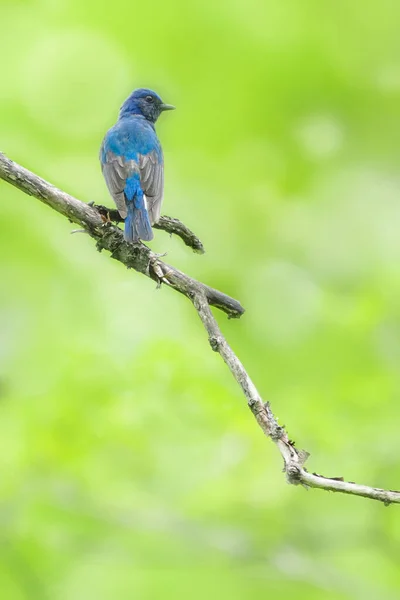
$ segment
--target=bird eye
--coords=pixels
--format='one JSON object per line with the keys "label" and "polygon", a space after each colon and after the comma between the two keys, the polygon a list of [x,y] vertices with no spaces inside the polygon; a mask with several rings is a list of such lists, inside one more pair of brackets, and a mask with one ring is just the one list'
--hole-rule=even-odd
{"label": "bird eye", "polygon": [[146,100],[149,104],[150,103],[154,102],[154,100],[153,96],[149,95],[147,97],[146,95]]}

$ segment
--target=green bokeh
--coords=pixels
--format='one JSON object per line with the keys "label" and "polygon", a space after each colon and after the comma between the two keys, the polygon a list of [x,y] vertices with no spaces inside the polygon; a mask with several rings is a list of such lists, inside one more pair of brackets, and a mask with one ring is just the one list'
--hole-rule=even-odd
{"label": "green bokeh", "polygon": [[[111,203],[98,166],[98,150],[105,131],[115,120],[119,106],[134,86],[151,86],[179,109],[161,118],[158,127],[166,159],[166,191],[163,212],[180,218],[198,233],[208,252],[199,257],[159,230],[151,246],[180,269],[242,300],[247,312],[239,322],[218,316],[224,332],[293,438],[311,453],[310,470],[392,489],[399,488],[400,356],[400,5],[390,0],[360,2],[313,0],[121,1],[107,4],[90,0],[0,0],[0,150],[83,200]],[[73,226],[47,208],[5,184],[0,184],[0,366],[1,512],[0,589],[3,600],[87,600],[185,598],[249,600],[273,597],[315,600],[399,598],[399,510],[364,500],[286,486],[276,450],[260,433],[228,370],[208,346],[206,336],[189,302],[97,253],[90,238],[69,234]]]}

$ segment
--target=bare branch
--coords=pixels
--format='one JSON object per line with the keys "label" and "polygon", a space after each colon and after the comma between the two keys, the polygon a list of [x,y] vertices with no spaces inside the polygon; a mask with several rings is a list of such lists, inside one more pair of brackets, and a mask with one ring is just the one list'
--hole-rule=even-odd
{"label": "bare branch", "polygon": [[[174,234],[181,238],[183,242],[195,252],[201,254],[205,252],[203,245],[199,238],[185,225],[180,221],[178,219],[167,216],[161,216],[158,223],[154,224],[152,228],[156,229],[163,230],[170,234]],[[125,220],[119,214],[118,210],[112,209],[102,205],[92,204],[92,205],[101,215],[115,223],[121,223]]]}
{"label": "bare branch", "polygon": [[220,354],[244,393],[251,411],[265,435],[271,439],[279,450],[284,462],[284,469],[288,482],[295,485],[302,484],[303,486],[359,496],[381,501],[386,505],[393,503],[400,503],[400,492],[385,490],[343,481],[343,478],[328,478],[315,474],[310,474],[303,466],[309,455],[306,451],[295,448],[294,442],[289,439],[284,427],[280,426],[272,411],[269,403],[264,403],[245,369],[225,339],[211,311],[206,296],[200,293],[194,296],[192,301],[208,334],[209,342],[212,349]]}
{"label": "bare branch", "polygon": [[[0,177],[29,195],[34,196],[73,222],[78,224],[95,239],[99,250],[105,249],[111,252],[111,257],[155,280],[160,285],[164,283],[191,299],[208,334],[209,342],[213,351],[218,352],[226,363],[246,397],[249,407],[265,435],[271,439],[279,450],[284,462],[284,469],[288,483],[358,496],[381,501],[386,505],[393,503],[400,504],[400,491],[385,490],[344,481],[342,477],[334,478],[327,478],[321,475],[309,473],[303,466],[309,454],[296,448],[294,442],[289,439],[284,427],[280,426],[271,409],[270,404],[263,401],[245,369],[225,339],[210,309],[210,305],[220,309],[231,317],[240,317],[244,310],[238,301],[204,284],[189,277],[180,271],[162,261],[143,244],[128,244],[124,242],[121,230],[109,222],[104,223],[104,211],[112,213],[105,208],[88,205],[63,192],[44,180],[10,160],[0,153]],[[199,239],[179,221],[165,216],[159,228],[169,232],[178,234],[188,245],[195,249],[203,248]]]}
{"label": "bare branch", "polygon": [[101,215],[94,206],[86,204],[64,192],[26,169],[7,158],[4,154],[0,153],[0,178],[15,186],[27,194],[35,197],[66,217],[72,222],[77,223],[97,241],[97,247],[100,251],[104,249],[110,251],[112,258],[156,281],[158,285],[164,283],[186,296],[191,298],[194,292],[201,292],[205,294],[209,303],[223,311],[231,318],[238,318],[244,313],[244,309],[238,301],[188,276],[172,266],[165,263],[144,244],[128,244],[124,242],[122,231],[109,222],[105,223]]}

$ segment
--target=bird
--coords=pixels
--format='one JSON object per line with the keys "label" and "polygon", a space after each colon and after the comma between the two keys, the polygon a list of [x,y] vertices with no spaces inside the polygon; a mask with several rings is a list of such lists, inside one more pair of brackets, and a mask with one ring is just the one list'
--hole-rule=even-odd
{"label": "bird", "polygon": [[153,239],[152,225],[158,223],[163,198],[164,178],[164,166],[163,151],[155,130],[155,124],[162,112],[176,109],[172,105],[164,103],[158,94],[148,88],[140,88],[133,91],[121,106],[117,123],[105,134],[100,151],[100,161],[103,175],[109,191],[114,200],[120,215],[124,220],[124,238],[126,242],[135,244]]}

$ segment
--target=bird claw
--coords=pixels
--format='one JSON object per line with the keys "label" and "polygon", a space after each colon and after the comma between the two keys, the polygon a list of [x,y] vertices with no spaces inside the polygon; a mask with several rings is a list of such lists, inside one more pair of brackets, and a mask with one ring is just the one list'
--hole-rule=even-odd
{"label": "bird claw", "polygon": [[109,214],[108,210],[106,214],[100,213],[100,216],[103,222],[103,225],[105,225],[109,223],[111,223],[110,212]]}

